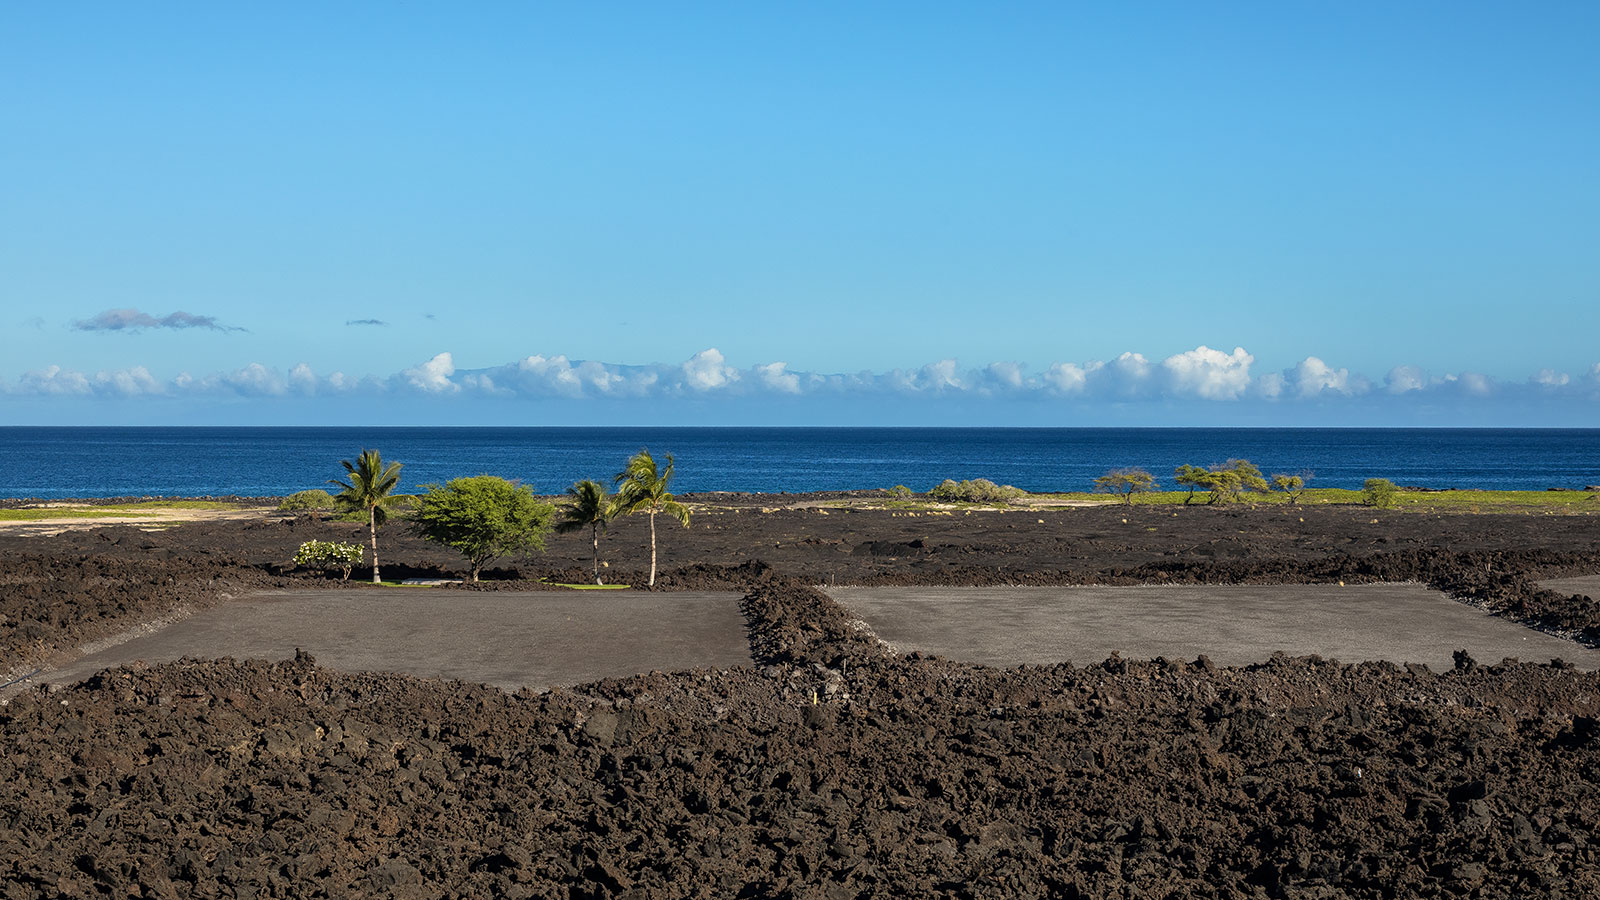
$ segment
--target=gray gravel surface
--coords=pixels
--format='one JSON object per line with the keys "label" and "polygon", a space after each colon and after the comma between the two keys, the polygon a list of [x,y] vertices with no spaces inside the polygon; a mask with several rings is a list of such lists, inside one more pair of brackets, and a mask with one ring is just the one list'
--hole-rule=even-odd
{"label": "gray gravel surface", "polygon": [[826,593],[861,616],[881,637],[902,651],[922,650],[965,662],[1004,665],[1102,661],[1115,650],[1125,657],[1192,660],[1203,653],[1222,666],[1265,661],[1277,650],[1292,655],[1316,654],[1346,662],[1374,660],[1423,663],[1435,669],[1452,667],[1454,650],[1465,649],[1479,662],[1493,663],[1507,657],[1540,662],[1561,657],[1584,669],[1600,668],[1600,653],[1492,616],[1415,584],[1311,585],[1274,586],[1165,586],[828,588]]}
{"label": "gray gravel surface", "polygon": [[628,590],[553,592],[473,592],[416,587],[273,592],[249,596],[84,657],[34,679],[54,683],[76,682],[108,667],[143,661],[151,664],[183,658],[291,659],[300,648],[314,655],[321,666],[348,671],[384,671],[492,684],[509,690],[563,686],[650,671],[729,666],[751,663],[738,592],[648,593]]}

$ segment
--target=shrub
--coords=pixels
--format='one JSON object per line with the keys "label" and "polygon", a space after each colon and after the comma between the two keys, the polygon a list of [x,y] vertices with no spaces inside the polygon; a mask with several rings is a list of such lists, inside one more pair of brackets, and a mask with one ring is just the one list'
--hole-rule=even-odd
{"label": "shrub", "polygon": [[342,580],[348,580],[352,568],[363,561],[364,549],[359,543],[346,543],[312,540],[301,544],[293,560],[296,566],[321,569],[325,571],[340,570]]}
{"label": "shrub", "polygon": [[1394,503],[1398,489],[1390,480],[1381,478],[1372,478],[1365,481],[1362,493],[1362,501],[1364,505],[1379,508],[1390,508]]}
{"label": "shrub", "polygon": [[902,484],[898,484],[886,491],[891,499],[902,500],[909,499],[913,496],[913,492],[906,486]]}
{"label": "shrub", "polygon": [[278,511],[289,512],[316,511],[333,509],[335,505],[334,498],[326,490],[314,489],[296,492],[283,499],[278,506]]}
{"label": "shrub", "polygon": [[987,479],[981,479],[957,481],[946,479],[928,493],[931,498],[943,502],[1004,502],[1026,495],[1027,491],[1008,485],[998,485]]}

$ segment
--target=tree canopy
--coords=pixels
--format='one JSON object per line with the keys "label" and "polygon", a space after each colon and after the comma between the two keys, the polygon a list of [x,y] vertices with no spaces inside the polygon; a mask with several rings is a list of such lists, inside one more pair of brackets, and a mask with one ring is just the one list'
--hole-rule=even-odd
{"label": "tree canopy", "polygon": [[423,538],[451,547],[462,554],[469,566],[469,581],[477,582],[485,565],[503,556],[543,549],[545,533],[549,530],[554,513],[554,507],[538,500],[527,485],[518,485],[496,476],[482,475],[451,480],[444,485],[432,484],[421,499],[413,516],[414,528]]}
{"label": "tree canopy", "polygon": [[1191,502],[1197,489],[1204,489],[1211,493],[1208,503],[1223,503],[1235,501],[1243,491],[1269,492],[1270,486],[1258,467],[1245,459],[1231,459],[1224,463],[1206,468],[1188,464],[1180,465],[1174,470],[1175,482],[1189,488],[1189,495],[1185,500],[1186,504]]}
{"label": "tree canopy", "polygon": [[1306,485],[1312,476],[1308,471],[1298,474],[1275,473],[1270,477],[1273,489],[1286,493],[1289,505],[1296,504]]}
{"label": "tree canopy", "polygon": [[1177,485],[1188,487],[1189,492],[1184,501],[1186,505],[1192,502],[1194,495],[1198,489],[1207,487],[1210,473],[1202,467],[1190,464],[1183,464],[1174,469],[1174,480]]}
{"label": "tree canopy", "polygon": [[1151,492],[1157,485],[1152,474],[1140,468],[1121,468],[1112,470],[1095,479],[1095,492],[1120,494],[1125,505],[1131,505],[1134,494]]}
{"label": "tree canopy", "polygon": [[1252,491],[1264,493],[1270,490],[1268,483],[1258,467],[1245,459],[1231,459],[1221,465],[1213,466],[1208,470],[1205,485],[1212,491],[1211,503],[1236,501],[1244,491]]}

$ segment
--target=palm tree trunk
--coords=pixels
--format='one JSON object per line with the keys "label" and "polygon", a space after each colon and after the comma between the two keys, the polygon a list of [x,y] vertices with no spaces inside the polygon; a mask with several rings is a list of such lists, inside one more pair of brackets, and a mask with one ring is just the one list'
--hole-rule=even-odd
{"label": "palm tree trunk", "polygon": [[651,559],[649,579],[647,586],[652,588],[656,579],[657,558],[656,539],[655,516],[655,510],[652,508],[650,515],[651,553]]}
{"label": "palm tree trunk", "polygon": [[603,584],[599,572],[598,527],[598,523],[593,523],[592,528],[593,560],[593,571],[594,583],[598,586]]}
{"label": "palm tree trunk", "polygon": [[380,584],[379,568],[376,535],[375,506],[369,508],[369,528],[373,561],[372,580],[372,584]]}

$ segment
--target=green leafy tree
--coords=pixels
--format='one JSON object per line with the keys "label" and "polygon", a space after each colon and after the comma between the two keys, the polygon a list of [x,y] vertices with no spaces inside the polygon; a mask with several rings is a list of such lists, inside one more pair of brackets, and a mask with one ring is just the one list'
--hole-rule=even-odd
{"label": "green leafy tree", "polygon": [[1235,502],[1244,491],[1269,492],[1270,486],[1258,467],[1244,459],[1230,459],[1226,463],[1211,467],[1201,485],[1211,491],[1210,504]]}
{"label": "green leafy tree", "polygon": [[1297,504],[1306,484],[1311,479],[1312,474],[1308,472],[1293,475],[1281,473],[1273,474],[1271,478],[1272,487],[1286,494],[1288,503],[1292,505]]}
{"label": "green leafy tree", "polygon": [[1183,464],[1174,469],[1174,480],[1178,485],[1188,487],[1189,492],[1184,501],[1185,505],[1191,504],[1195,494],[1198,489],[1209,489],[1209,477],[1211,473],[1199,466],[1188,464]]}
{"label": "green leafy tree", "polygon": [[1390,480],[1382,478],[1373,478],[1365,480],[1362,494],[1362,501],[1364,505],[1379,508],[1389,508],[1393,506],[1398,489]]}
{"label": "green leafy tree", "polygon": [[1151,492],[1157,486],[1152,474],[1140,468],[1121,468],[1112,470],[1095,479],[1095,492],[1119,494],[1124,504],[1131,506],[1134,494]]}
{"label": "green leafy tree", "polygon": [[561,507],[562,518],[554,525],[557,533],[571,533],[587,528],[591,530],[593,553],[593,576],[595,585],[601,585],[599,539],[617,513],[616,505],[603,484],[592,480],[581,480],[573,484],[567,492],[569,498]]}
{"label": "green leafy tree", "polygon": [[689,509],[675,500],[668,489],[674,470],[675,460],[669,453],[665,468],[661,469],[646,448],[628,459],[625,469],[613,479],[619,488],[616,498],[617,514],[648,513],[650,522],[651,558],[648,586],[653,587],[657,569],[656,514],[666,513],[687,527],[690,521]]}
{"label": "green leafy tree", "polygon": [[404,464],[396,462],[384,464],[377,450],[364,450],[355,461],[345,460],[341,462],[347,473],[347,481],[332,479],[329,483],[343,488],[334,498],[337,506],[348,511],[363,511],[368,519],[372,557],[372,583],[380,583],[376,532],[387,519],[385,507],[399,481],[399,473]]}
{"label": "green leafy tree", "polygon": [[469,570],[468,581],[477,582],[485,565],[506,555],[544,549],[543,539],[551,524],[555,510],[551,505],[539,501],[528,486],[515,484],[497,476],[482,475],[455,479],[443,485],[431,484],[419,501],[413,516],[413,529],[424,538],[454,548],[466,559]]}

